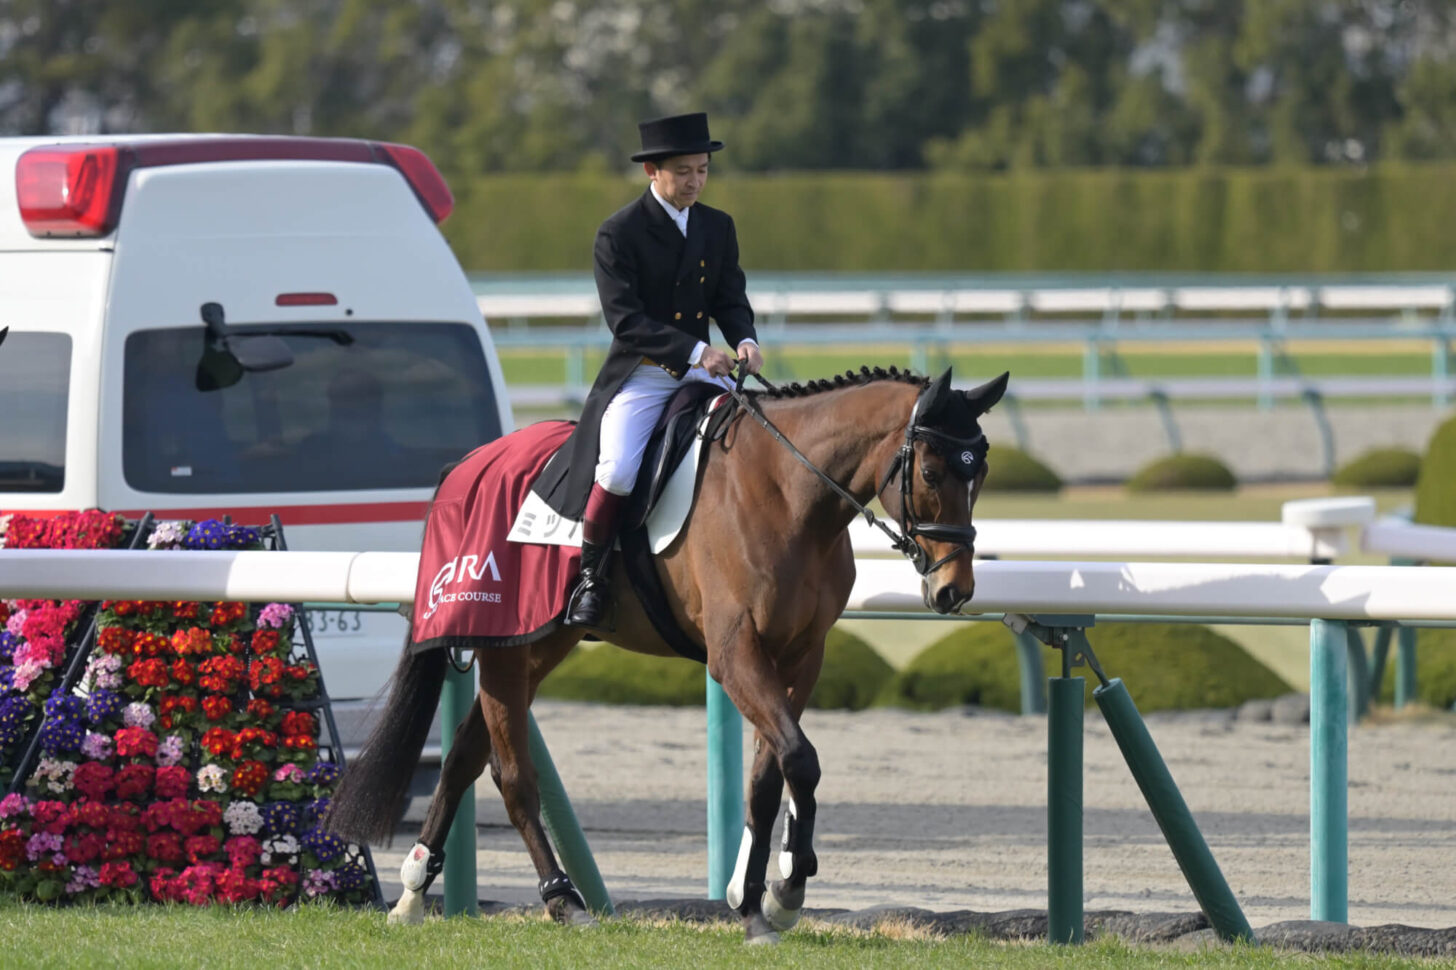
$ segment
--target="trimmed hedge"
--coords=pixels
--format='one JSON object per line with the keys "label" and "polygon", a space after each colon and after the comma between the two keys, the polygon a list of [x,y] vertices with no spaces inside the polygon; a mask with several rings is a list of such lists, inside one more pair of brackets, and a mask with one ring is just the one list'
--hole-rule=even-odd
{"label": "trimmed hedge", "polygon": [[1441,526],[1456,526],[1456,470],[1456,416],[1445,421],[1435,429],[1427,446],[1416,484],[1413,521],[1423,524]]}
{"label": "trimmed hedge", "polygon": [[[1284,273],[1446,272],[1456,261],[1456,196],[1449,192],[1456,164],[1379,164],[1368,168],[1300,167],[1023,171],[1001,174],[799,172],[760,175],[714,174],[704,201],[734,215],[745,265],[750,270],[854,272],[915,271],[974,272],[1079,271],[1093,273],[1138,271]],[[594,232],[604,219],[645,191],[645,179],[638,168],[628,174],[479,175],[449,172],[457,210],[442,228],[463,267],[479,272],[590,271]]]}
{"label": "trimmed hedge", "polygon": [[[1232,641],[1203,626],[1178,624],[1116,624],[1094,627],[1088,635],[1096,656],[1109,677],[1122,677],[1142,711],[1236,706],[1249,699],[1276,697],[1291,691],[1289,685]],[[1020,677],[1013,636],[998,624],[976,623],[965,626],[926,648],[901,670],[879,699],[879,703],[925,710],[968,704],[1014,712],[1020,711]],[[1060,669],[1060,655],[1043,646],[1043,660],[1048,672]],[[1087,678],[1087,703],[1097,682],[1088,668],[1077,668],[1077,675]]]}
{"label": "trimmed hedge", "polygon": [[1421,456],[1405,448],[1392,447],[1369,449],[1336,470],[1331,479],[1332,484],[1339,487],[1355,489],[1409,487],[1416,485],[1421,467]]}
{"label": "trimmed hedge", "polygon": [[1040,492],[1055,493],[1062,488],[1063,482],[1055,471],[1026,452],[1016,448],[997,446],[993,451],[989,460],[989,470],[983,487],[983,491],[1012,492]]}
{"label": "trimmed hedge", "polygon": [[[1417,699],[1436,708],[1451,709],[1456,703],[1456,629],[1423,629],[1418,632],[1416,653],[1417,687]],[[1394,643],[1392,649],[1378,698],[1384,703],[1393,703],[1395,674]]]}
{"label": "trimmed hedge", "polygon": [[1152,461],[1135,473],[1127,482],[1128,490],[1134,492],[1177,490],[1207,490],[1230,491],[1236,488],[1237,480],[1229,468],[1216,458],[1207,455],[1187,454],[1176,454]]}
{"label": "trimmed hedge", "polygon": [[[548,698],[640,705],[693,706],[704,704],[704,667],[678,658],[655,657],[606,645],[573,651],[542,683],[539,694]],[[825,661],[809,707],[856,710],[867,706],[879,695],[894,673],[889,664],[861,639],[835,627],[827,636]]]}

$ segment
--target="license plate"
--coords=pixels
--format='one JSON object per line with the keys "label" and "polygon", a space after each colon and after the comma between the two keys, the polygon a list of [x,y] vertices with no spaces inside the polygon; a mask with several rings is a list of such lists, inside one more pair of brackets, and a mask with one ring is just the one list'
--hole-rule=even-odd
{"label": "license plate", "polygon": [[310,610],[303,613],[304,622],[314,637],[344,637],[365,635],[362,612],[351,610]]}

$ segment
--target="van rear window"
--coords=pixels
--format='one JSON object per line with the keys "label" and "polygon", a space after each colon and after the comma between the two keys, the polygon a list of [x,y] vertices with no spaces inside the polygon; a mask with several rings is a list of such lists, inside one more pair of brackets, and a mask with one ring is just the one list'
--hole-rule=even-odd
{"label": "van rear window", "polygon": [[63,490],[71,347],[71,338],[63,333],[11,332],[0,347],[0,492],[59,492]]}
{"label": "van rear window", "polygon": [[[349,323],[341,325],[284,325],[294,363],[277,370],[247,373],[230,388],[197,391],[194,377],[203,346],[202,327],[149,330],[129,334],[125,347],[123,467],[127,484],[139,491],[188,494],[324,491],[435,486],[442,467],[502,433],[489,373],[476,330],[462,323]],[[260,328],[238,327],[239,334]]]}

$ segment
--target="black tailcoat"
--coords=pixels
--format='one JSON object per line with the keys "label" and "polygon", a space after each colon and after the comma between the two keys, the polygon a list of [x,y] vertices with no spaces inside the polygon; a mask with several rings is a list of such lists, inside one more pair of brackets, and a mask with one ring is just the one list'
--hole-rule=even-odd
{"label": "black tailcoat", "polygon": [[614,336],[608,355],[585,402],[576,431],[543,471],[533,489],[555,510],[570,519],[581,519],[594,478],[602,413],[633,370],[647,359],[680,380],[690,367],[689,357],[698,340],[709,342],[709,318],[715,321],[732,349],[747,338],[756,338],[753,312],[747,298],[733,221],[726,213],[699,203],[692,206],[686,239],[649,189],[641,197],[608,218],[598,230],[594,247],[595,277],[605,319]]}

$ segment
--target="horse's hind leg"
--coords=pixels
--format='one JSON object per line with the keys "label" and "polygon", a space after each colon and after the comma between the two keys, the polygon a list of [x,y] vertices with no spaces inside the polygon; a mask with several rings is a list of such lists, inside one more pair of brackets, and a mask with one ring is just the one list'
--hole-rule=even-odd
{"label": "horse's hind leg", "polygon": [[[558,865],[541,821],[537,774],[529,753],[529,706],[541,672],[534,679],[529,647],[493,649],[481,669],[482,705],[494,752],[492,769],[509,817],[523,839],[539,878],[539,891],[550,915],[558,922],[587,925],[595,922],[565,872]],[[579,632],[560,651],[561,657],[579,637]]]}
{"label": "horse's hind leg", "polygon": [[390,923],[417,924],[424,921],[424,894],[443,865],[443,848],[461,797],[481,774],[491,753],[491,743],[479,701],[470,707],[456,730],[422,828],[419,841],[409,850],[401,867],[402,895],[387,917]]}

